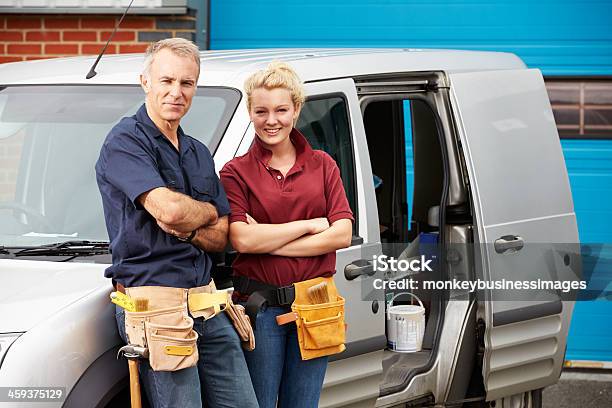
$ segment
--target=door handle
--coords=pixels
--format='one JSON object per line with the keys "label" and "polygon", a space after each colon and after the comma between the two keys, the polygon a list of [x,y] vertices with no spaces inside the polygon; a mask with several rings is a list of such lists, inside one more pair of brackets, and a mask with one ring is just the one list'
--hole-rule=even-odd
{"label": "door handle", "polygon": [[371,276],[375,273],[373,264],[370,260],[360,259],[346,265],[344,269],[344,275],[347,280],[352,280],[356,279],[359,275],[366,275]]}
{"label": "door handle", "polygon": [[352,238],[350,246],[360,245],[363,244],[364,241],[362,237],[358,236],[352,236]]}
{"label": "door handle", "polygon": [[516,252],[523,248],[524,244],[524,239],[517,235],[506,235],[497,239],[494,243],[495,251],[500,254],[501,254],[509,250]]}

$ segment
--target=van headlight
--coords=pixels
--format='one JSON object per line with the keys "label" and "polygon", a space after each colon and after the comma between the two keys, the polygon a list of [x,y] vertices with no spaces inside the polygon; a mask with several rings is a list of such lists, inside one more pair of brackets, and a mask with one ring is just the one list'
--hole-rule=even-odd
{"label": "van headlight", "polygon": [[6,334],[0,334],[0,366],[1,366],[5,355],[12,344],[22,333],[8,333]]}

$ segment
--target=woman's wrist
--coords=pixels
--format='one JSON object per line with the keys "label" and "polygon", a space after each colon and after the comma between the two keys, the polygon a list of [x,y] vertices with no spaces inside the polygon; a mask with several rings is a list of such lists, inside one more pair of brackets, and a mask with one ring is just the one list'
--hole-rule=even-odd
{"label": "woman's wrist", "polygon": [[304,234],[302,235],[306,234],[311,235],[317,233],[318,231],[316,222],[312,219],[307,219],[309,220],[304,220],[304,221],[306,225],[306,230]]}

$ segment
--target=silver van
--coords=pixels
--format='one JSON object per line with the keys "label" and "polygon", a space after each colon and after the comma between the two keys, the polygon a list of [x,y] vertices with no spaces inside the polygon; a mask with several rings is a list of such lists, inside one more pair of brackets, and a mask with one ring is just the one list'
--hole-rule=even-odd
{"label": "silver van", "polygon": [[[420,352],[400,353],[388,349],[388,310],[394,291],[371,291],[378,275],[372,262],[378,255],[417,256],[420,244],[433,239],[442,253],[436,268],[440,281],[546,281],[564,279],[579,270],[578,233],[568,178],[555,124],[540,70],[528,69],[516,55],[503,53],[401,49],[275,49],[202,52],[199,90],[181,127],[207,145],[214,155],[217,171],[230,159],[247,151],[254,137],[241,90],[243,79],[275,58],[290,62],[304,80],[308,97],[297,125],[315,148],[327,151],[337,162],[356,219],[351,247],[337,251],[336,284],[346,300],[347,348],[328,365],[320,407],[496,406],[541,407],[541,390],[560,378],[573,302],[556,290],[537,290],[534,297],[487,286],[476,291],[438,290],[420,293],[427,311]],[[119,340],[109,296],[112,286],[102,273],[110,262],[102,207],[93,167],[106,134],[121,117],[134,114],[145,99],[137,81],[143,64],[143,55],[104,56],[93,79],[85,79],[94,59],[83,57],[0,64],[0,388],[0,406],[32,406],[17,390],[59,386],[58,395],[37,407],[114,407],[123,404],[127,382],[127,363],[116,359]],[[234,251],[215,255],[217,286],[229,287]],[[402,280],[401,274],[386,273],[385,282]]]}

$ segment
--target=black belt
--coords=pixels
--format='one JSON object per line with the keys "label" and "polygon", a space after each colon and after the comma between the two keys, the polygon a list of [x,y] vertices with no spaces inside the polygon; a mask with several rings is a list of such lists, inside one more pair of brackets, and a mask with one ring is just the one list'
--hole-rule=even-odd
{"label": "black belt", "polygon": [[291,286],[279,287],[261,282],[242,276],[234,275],[233,280],[234,290],[241,295],[249,295],[245,307],[245,311],[248,316],[254,329],[256,326],[256,316],[260,309],[265,306],[289,306],[295,301],[295,288],[292,284]]}

